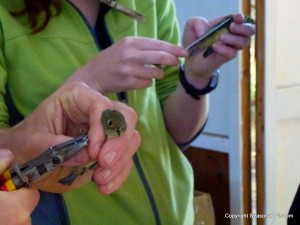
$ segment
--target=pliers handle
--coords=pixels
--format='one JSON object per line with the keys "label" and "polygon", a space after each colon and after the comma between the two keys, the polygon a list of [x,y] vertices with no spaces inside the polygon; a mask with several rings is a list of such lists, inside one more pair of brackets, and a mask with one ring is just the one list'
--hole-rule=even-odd
{"label": "pliers handle", "polygon": [[14,168],[6,171],[0,175],[0,179],[1,185],[0,190],[5,191],[10,191],[18,189],[24,187],[29,187],[30,183],[35,182],[39,180],[54,170],[77,153],[82,149],[88,145],[89,141],[87,135],[82,135],[75,138],[65,142],[49,148],[44,152],[37,157],[21,165],[15,164]]}

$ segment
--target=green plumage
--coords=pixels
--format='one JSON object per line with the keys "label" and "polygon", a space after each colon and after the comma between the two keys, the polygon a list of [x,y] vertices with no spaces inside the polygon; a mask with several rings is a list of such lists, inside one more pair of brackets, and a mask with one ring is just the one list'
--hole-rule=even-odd
{"label": "green plumage", "polygon": [[120,112],[112,110],[107,110],[103,112],[101,119],[101,123],[107,138],[114,138],[119,136],[123,133],[124,133],[127,127],[127,125],[124,116]]}

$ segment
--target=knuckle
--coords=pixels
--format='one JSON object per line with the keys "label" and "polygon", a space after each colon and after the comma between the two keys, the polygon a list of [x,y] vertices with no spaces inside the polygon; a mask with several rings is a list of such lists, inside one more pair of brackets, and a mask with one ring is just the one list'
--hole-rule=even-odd
{"label": "knuckle", "polygon": [[96,111],[94,112],[103,111],[104,109],[108,109],[113,108],[113,102],[107,97],[97,93],[98,95],[97,101],[94,101],[92,105],[91,106],[91,111]]}
{"label": "knuckle", "polygon": [[251,41],[250,38],[246,38],[244,46],[246,47],[249,46]]}
{"label": "knuckle", "polygon": [[236,57],[237,55],[237,51],[235,50],[233,50],[229,52],[229,58],[231,59]]}
{"label": "knuckle", "polygon": [[132,76],[131,76],[127,78],[125,82],[125,86],[127,86],[129,88],[136,87],[137,83],[136,85],[136,78]]}
{"label": "knuckle", "polygon": [[138,118],[137,115],[136,111],[132,108],[130,107],[128,107],[128,113],[131,120],[135,125],[136,123]]}
{"label": "knuckle", "polygon": [[157,75],[157,79],[162,79],[164,76],[164,72],[161,70],[159,70]]}
{"label": "knuckle", "polygon": [[133,62],[131,61],[135,59],[135,55],[136,55],[132,49],[133,48],[129,48],[127,49],[123,49],[123,50],[119,52],[120,61],[123,65],[124,64],[128,62]]}
{"label": "knuckle", "polygon": [[155,44],[157,49],[163,49],[166,45],[167,44],[163,41],[156,41]]}
{"label": "knuckle", "polygon": [[161,62],[163,65],[165,61],[166,62],[169,61],[169,57],[166,56],[168,55],[161,53],[163,54],[158,54],[157,56],[157,60],[156,58],[157,62]]}
{"label": "knuckle", "polygon": [[134,37],[129,36],[124,38],[121,40],[122,45],[124,45],[124,47],[134,47],[136,44],[136,38]]}
{"label": "knuckle", "polygon": [[134,134],[134,138],[138,149],[139,145],[140,146],[142,140],[141,137],[140,133],[136,130],[135,130]]}
{"label": "knuckle", "polygon": [[144,89],[142,88],[146,88],[152,86],[153,80],[151,79],[145,79],[139,84],[139,88]]}
{"label": "knuckle", "polygon": [[87,85],[85,83],[81,82],[72,82],[68,84],[64,87],[63,88],[64,91],[65,89],[69,91],[69,92],[74,94],[75,96],[80,94],[81,91],[85,91],[87,89]]}
{"label": "knuckle", "polygon": [[131,142],[130,142],[132,146],[131,147],[133,154],[135,153],[141,144],[142,143],[142,139],[140,134],[136,129],[133,133],[133,136]]}
{"label": "knuckle", "polygon": [[[129,64],[125,63],[124,63],[120,66],[119,70],[120,74],[124,75],[122,76],[127,75],[133,74],[132,73],[132,68]],[[127,81],[129,80],[128,78]]]}
{"label": "knuckle", "polygon": [[203,17],[197,16],[193,16],[195,17],[191,17],[187,22],[186,25],[189,27],[194,26],[194,24],[199,24],[203,25],[204,24],[206,25],[208,23],[207,19],[206,19]]}

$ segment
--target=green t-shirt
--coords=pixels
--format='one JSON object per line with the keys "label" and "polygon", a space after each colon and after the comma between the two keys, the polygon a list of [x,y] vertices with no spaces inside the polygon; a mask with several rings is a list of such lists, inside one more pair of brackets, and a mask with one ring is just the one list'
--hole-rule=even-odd
{"label": "green t-shirt", "polygon": [[[188,161],[169,135],[165,127],[161,108],[164,101],[177,86],[178,68],[168,66],[165,70],[165,77],[161,80],[154,80],[151,87],[141,90],[128,91],[128,105],[134,108],[138,115],[137,130],[141,133],[142,143],[134,159],[134,165],[127,180],[119,190],[111,195],[105,196],[99,193],[95,184],[90,183],[81,188],[64,195],[72,225],[123,224],[169,224],[176,225],[193,224],[193,171]],[[52,18],[46,29],[36,35],[31,35],[25,17],[14,18],[6,10],[22,4],[22,0],[0,0],[0,125],[4,126],[8,124],[9,114],[4,100],[7,86],[10,91],[12,98],[19,112],[26,117],[48,96],[60,86],[74,72],[90,60],[101,50],[91,30],[79,12],[67,1],[63,1],[63,8],[60,15]],[[159,39],[178,44],[179,40],[179,34],[174,3],[170,0],[145,0],[141,1],[127,0],[120,0],[119,3],[135,9],[145,15],[146,19],[145,24],[140,24],[115,10],[110,10],[105,17],[105,25],[113,43],[127,36],[141,36]],[[110,99],[118,100],[116,94],[109,94]]]}

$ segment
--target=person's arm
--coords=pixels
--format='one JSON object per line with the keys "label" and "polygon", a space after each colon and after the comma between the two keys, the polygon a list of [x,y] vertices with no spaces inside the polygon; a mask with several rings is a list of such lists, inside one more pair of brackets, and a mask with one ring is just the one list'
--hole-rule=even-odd
{"label": "person's arm", "polygon": [[192,140],[195,135],[201,130],[207,120],[209,108],[209,104],[208,95],[204,95],[197,100],[188,95],[185,91],[181,84],[179,84],[176,89],[169,97],[165,103],[163,109],[166,126],[171,136],[172,136],[176,143],[183,146]]}
{"label": "person's arm", "polygon": [[[36,188],[31,188],[29,189],[23,188],[12,192],[0,191],[0,212],[1,224],[12,224],[27,225],[31,225],[31,220],[30,216],[32,211],[33,211],[37,204],[39,199],[39,193]],[[13,162],[14,157],[11,151],[4,149],[0,149],[0,174],[9,169]]]}
{"label": "person's arm", "polygon": [[[135,128],[137,117],[135,112],[127,106],[121,103],[111,101],[86,85],[82,83],[71,83],[61,87],[41,103],[25,120],[13,127],[0,130],[0,147],[10,149],[14,152],[16,158],[19,163],[23,163],[37,156],[50,147],[66,141],[81,134],[83,130],[88,130],[89,145],[86,150],[81,151],[63,166],[55,171],[49,176],[35,184],[40,189],[52,192],[63,192],[82,185],[91,181],[91,176],[96,177],[95,181],[98,185],[101,192],[105,194],[111,193],[118,189],[125,180],[129,173],[132,163],[132,157],[139,147],[140,141],[140,137]],[[124,115],[127,125],[126,131],[120,137],[111,139],[105,141],[105,135],[100,120],[102,112],[107,109],[116,110]],[[82,166],[92,160],[97,160],[102,169],[92,170],[77,178],[71,186],[58,183],[58,180],[66,176],[70,171],[73,166]],[[103,170],[110,171],[110,176],[104,176]]]}
{"label": "person's arm", "polygon": [[[253,26],[243,24],[243,17],[240,13],[234,16],[234,21],[230,27],[231,34],[226,34],[221,36],[220,41],[213,46],[214,53],[206,58],[203,57],[202,54],[198,54],[191,57],[187,57],[184,66],[186,81],[197,89],[202,89],[207,86],[213,73],[223,64],[236,57],[237,51],[246,47],[249,45],[249,38],[253,35],[255,30]],[[176,89],[168,98],[164,105],[164,115],[167,128],[174,140],[179,144],[183,144],[190,141],[204,125],[207,119],[209,105],[208,102],[208,94],[200,96],[199,100],[193,98],[191,95],[187,94],[180,81]],[[208,22],[203,18],[196,17],[189,20],[186,25],[183,38],[183,46],[185,47],[199,37],[209,27],[216,23],[216,19]]]}

